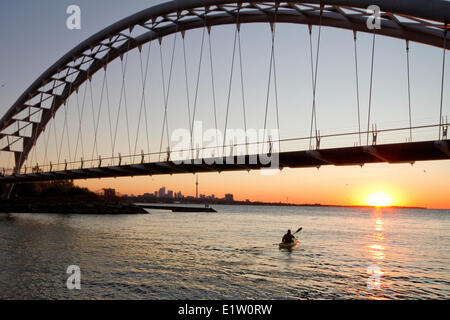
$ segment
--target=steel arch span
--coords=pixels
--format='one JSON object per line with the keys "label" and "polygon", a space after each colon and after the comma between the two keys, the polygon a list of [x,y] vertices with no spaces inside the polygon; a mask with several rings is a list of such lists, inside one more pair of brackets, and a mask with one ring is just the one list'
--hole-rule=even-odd
{"label": "steel arch span", "polygon": [[[5,141],[5,145],[0,151],[15,152],[15,173],[21,168],[42,132],[61,106],[65,104],[68,97],[94,74],[125,53],[153,40],[161,39],[175,33],[193,29],[220,25],[263,22],[270,23],[292,23],[310,25],[319,25],[345,29],[357,32],[364,32],[417,42],[432,46],[449,49],[450,45],[447,23],[450,19],[450,3],[436,0],[414,0],[402,1],[380,0],[358,0],[250,1],[214,0],[178,0],[164,3],[147,9],[130,16],[104,29],[81,43],[65,55],[43,73],[17,100],[0,121],[0,139]],[[369,30],[366,23],[370,13],[365,9],[370,5],[379,5],[381,12],[381,29]],[[31,135],[26,136],[21,133],[23,129],[31,127]],[[33,120],[38,113],[40,120]]]}

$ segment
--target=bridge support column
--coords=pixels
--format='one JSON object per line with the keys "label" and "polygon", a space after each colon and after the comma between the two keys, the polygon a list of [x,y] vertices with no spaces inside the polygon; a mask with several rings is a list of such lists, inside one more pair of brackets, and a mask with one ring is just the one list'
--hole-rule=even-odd
{"label": "bridge support column", "polygon": [[0,193],[1,199],[2,200],[9,200],[11,195],[11,192],[13,188],[14,184],[5,184],[0,189],[1,195]]}

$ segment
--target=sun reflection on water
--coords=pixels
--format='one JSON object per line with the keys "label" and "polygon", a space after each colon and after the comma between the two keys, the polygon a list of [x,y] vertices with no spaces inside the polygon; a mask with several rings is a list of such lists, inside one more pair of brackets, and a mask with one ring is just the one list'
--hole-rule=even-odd
{"label": "sun reflection on water", "polygon": [[370,298],[374,300],[379,300],[384,298],[380,292],[383,286],[382,280],[384,273],[382,270],[380,265],[386,257],[386,248],[384,242],[386,238],[384,231],[384,223],[382,209],[378,208],[373,210],[374,224],[374,228],[375,232],[372,233],[371,238],[371,243],[367,245],[369,252],[369,258],[373,261],[373,265],[370,266],[367,271],[369,275],[368,284],[368,289],[373,292]]}

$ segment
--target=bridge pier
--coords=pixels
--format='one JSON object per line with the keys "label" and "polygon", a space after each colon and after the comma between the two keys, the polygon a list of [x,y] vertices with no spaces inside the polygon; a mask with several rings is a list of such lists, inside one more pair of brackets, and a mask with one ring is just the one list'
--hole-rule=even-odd
{"label": "bridge pier", "polygon": [[0,196],[2,201],[9,200],[11,195],[11,194],[14,184],[4,184],[0,190]]}

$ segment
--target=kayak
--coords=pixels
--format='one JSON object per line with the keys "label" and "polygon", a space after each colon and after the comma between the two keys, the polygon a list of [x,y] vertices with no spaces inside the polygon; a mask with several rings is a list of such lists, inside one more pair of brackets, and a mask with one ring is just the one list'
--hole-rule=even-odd
{"label": "kayak", "polygon": [[281,242],[279,245],[279,249],[291,249],[297,246],[299,242],[295,238],[294,242],[289,243],[285,243]]}

